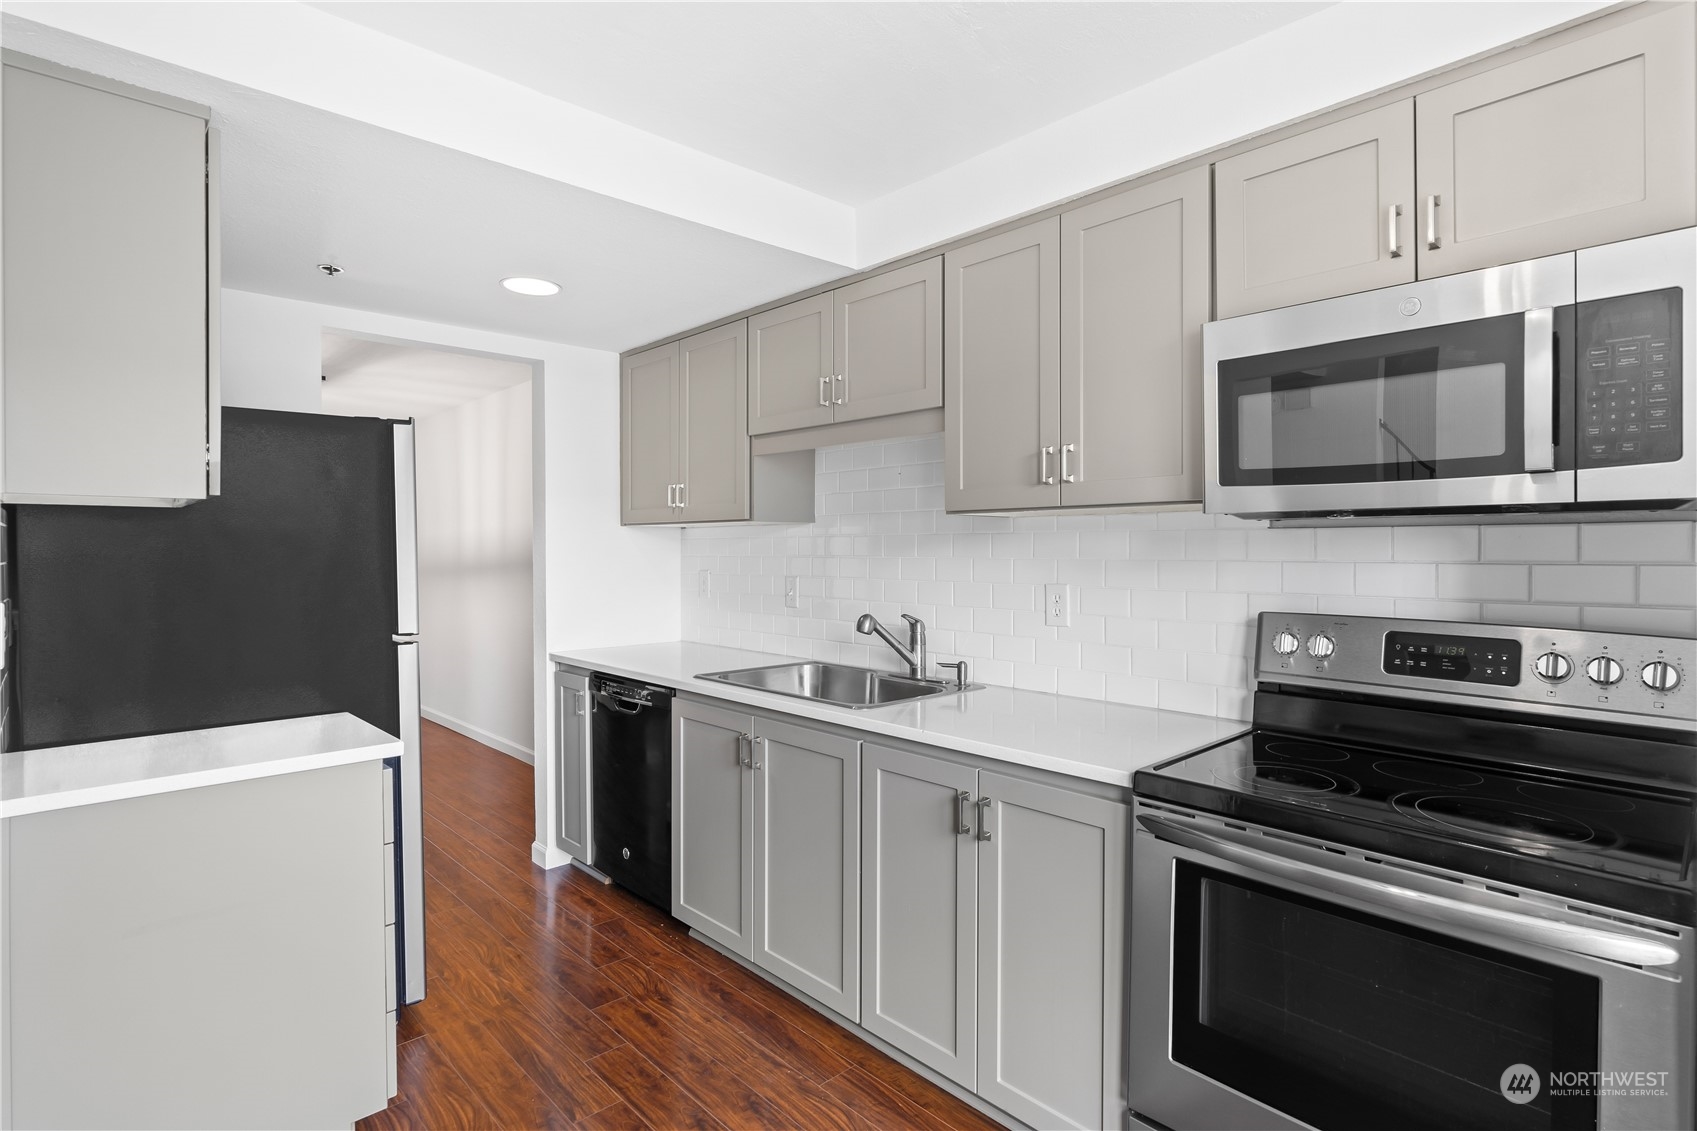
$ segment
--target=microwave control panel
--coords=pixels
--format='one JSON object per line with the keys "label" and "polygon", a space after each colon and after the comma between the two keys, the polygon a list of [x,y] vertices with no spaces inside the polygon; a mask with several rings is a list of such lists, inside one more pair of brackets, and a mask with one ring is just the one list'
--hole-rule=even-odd
{"label": "microwave control panel", "polygon": [[1578,438],[1577,459],[1579,468],[1666,462],[1680,460],[1683,448],[1679,327],[1680,291],[1676,288],[1578,303],[1576,345]]}

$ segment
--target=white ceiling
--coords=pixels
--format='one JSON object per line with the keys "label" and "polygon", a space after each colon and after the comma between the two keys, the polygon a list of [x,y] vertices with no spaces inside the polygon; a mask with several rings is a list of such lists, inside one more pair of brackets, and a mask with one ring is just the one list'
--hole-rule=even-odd
{"label": "white ceiling", "polygon": [[377,341],[327,330],[321,334],[322,362],[322,411],[331,414],[399,419],[421,418],[456,407],[529,380],[534,372],[529,362]]}
{"label": "white ceiling", "polygon": [[1329,6],[1324,3],[351,3],[314,3],[320,9],[584,108],[841,202],[859,205],[1089,106]]}

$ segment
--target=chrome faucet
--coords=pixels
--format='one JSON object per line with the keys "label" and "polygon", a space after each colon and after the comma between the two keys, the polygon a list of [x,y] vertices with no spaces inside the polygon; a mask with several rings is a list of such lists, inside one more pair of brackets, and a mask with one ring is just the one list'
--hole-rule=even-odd
{"label": "chrome faucet", "polygon": [[927,673],[926,627],[922,619],[908,614],[901,614],[902,619],[908,623],[910,632],[909,644],[905,646],[870,613],[859,616],[855,629],[862,634],[876,635],[888,645],[909,668],[912,678],[925,680]]}

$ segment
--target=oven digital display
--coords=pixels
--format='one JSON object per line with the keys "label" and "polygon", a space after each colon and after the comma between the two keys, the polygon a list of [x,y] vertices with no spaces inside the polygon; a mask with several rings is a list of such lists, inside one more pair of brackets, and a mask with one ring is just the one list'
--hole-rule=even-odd
{"label": "oven digital display", "polygon": [[1513,640],[1451,636],[1393,631],[1385,634],[1383,668],[1387,674],[1508,686],[1516,686],[1520,682],[1521,644]]}

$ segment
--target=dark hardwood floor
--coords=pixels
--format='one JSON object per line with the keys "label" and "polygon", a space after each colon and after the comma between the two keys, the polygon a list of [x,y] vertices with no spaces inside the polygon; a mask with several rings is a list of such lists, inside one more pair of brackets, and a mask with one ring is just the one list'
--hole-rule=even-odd
{"label": "dark hardwood floor", "polygon": [[423,752],[429,992],[425,1002],[402,1010],[399,1021],[399,1094],[389,1108],[359,1123],[362,1131],[396,1128],[707,1128],[976,1129],[996,1126],[979,1113],[688,935],[682,925],[616,888],[601,885],[573,867],[546,871],[531,864],[533,782],[530,767],[440,726],[425,722]]}

